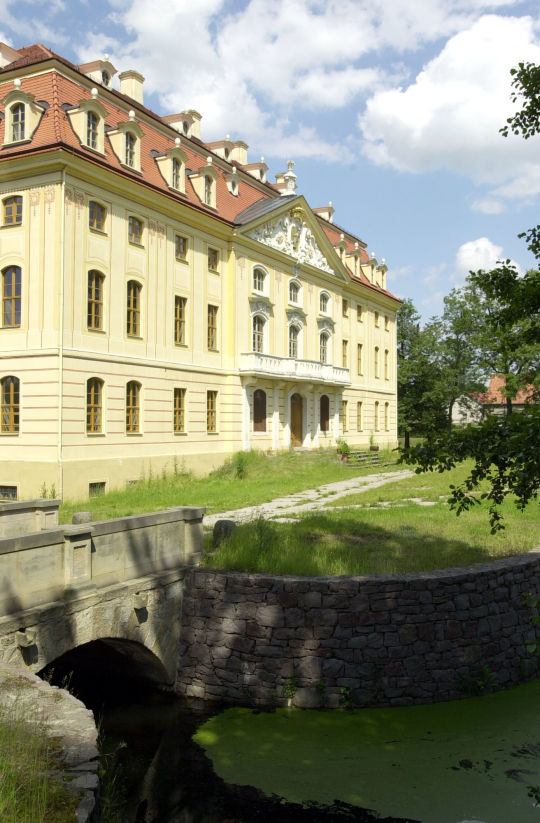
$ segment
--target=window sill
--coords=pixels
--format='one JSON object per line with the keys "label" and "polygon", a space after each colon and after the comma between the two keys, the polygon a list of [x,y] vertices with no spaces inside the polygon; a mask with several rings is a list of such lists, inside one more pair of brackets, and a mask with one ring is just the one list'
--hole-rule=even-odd
{"label": "window sill", "polygon": [[101,236],[108,236],[108,232],[104,230],[95,228],[95,227],[89,225],[89,231],[93,234],[95,234]]}
{"label": "window sill", "polygon": [[128,241],[129,245],[134,246],[134,247],[143,249],[145,248],[143,243],[138,242],[131,240],[128,237]]}
{"label": "window sill", "polygon": [[87,330],[90,333],[106,335],[106,332],[104,329],[100,328],[94,328],[88,327]]}
{"label": "window sill", "polygon": [[220,432],[218,431],[207,431],[207,435],[216,436],[220,434]]}
{"label": "window sill", "polygon": [[23,222],[22,220],[19,222],[9,223],[5,223],[0,226],[0,230],[19,228],[23,227]]}
{"label": "window sill", "polygon": [[184,431],[177,431],[173,432],[173,434],[174,436],[185,437],[188,435],[188,432]]}
{"label": "window sill", "polygon": [[86,432],[86,434],[88,437],[95,438],[100,437],[104,437],[107,435],[103,432]]}
{"label": "window sill", "polygon": [[126,432],[126,436],[129,437],[142,437],[144,433],[140,432]]}
{"label": "window sill", "polygon": [[11,326],[0,326],[0,331],[20,331],[22,328],[21,324],[17,325]]}
{"label": "window sill", "polygon": [[187,349],[189,348],[188,344],[175,342],[174,344],[176,349],[177,348],[183,349]]}
{"label": "window sill", "polygon": [[8,431],[4,431],[0,432],[0,437],[14,437],[19,436],[20,432],[18,431],[12,431],[14,432]]}
{"label": "window sill", "polygon": [[188,260],[187,257],[175,257],[175,260],[177,263],[188,264]]}

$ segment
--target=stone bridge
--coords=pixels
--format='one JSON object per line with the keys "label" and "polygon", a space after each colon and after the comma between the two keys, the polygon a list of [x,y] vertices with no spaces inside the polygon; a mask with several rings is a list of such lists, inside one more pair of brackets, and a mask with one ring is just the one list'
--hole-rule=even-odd
{"label": "stone bridge", "polygon": [[0,503],[0,661],[25,664],[32,672],[38,672],[65,653],[96,640],[100,640],[131,661],[148,678],[162,684],[174,684],[176,675],[185,575],[197,562],[202,546],[202,528],[203,508],[176,507],[159,512],[104,521],[58,526],[58,499]]}

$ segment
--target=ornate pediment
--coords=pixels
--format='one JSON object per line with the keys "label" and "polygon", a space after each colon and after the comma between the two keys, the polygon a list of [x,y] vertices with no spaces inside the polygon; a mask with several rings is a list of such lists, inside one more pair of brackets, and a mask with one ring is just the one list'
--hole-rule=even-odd
{"label": "ornate pediment", "polygon": [[306,263],[333,275],[333,269],[329,266],[325,255],[321,252],[314,235],[305,222],[303,213],[301,209],[295,209],[271,222],[267,223],[248,234],[248,237],[289,255],[301,263]]}

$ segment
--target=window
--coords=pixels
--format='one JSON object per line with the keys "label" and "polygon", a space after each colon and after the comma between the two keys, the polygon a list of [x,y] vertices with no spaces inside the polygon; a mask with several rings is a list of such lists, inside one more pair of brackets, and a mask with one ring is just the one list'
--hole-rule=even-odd
{"label": "window", "polygon": [[328,432],[330,427],[329,424],[330,417],[329,408],[329,399],[327,395],[322,395],[320,399],[320,428],[322,432]]}
{"label": "window", "polygon": [[289,284],[289,302],[296,304],[299,300],[300,287],[298,283],[292,280]]}
{"label": "window", "polygon": [[6,376],[0,382],[1,410],[1,422],[0,431],[3,433],[14,434],[19,432],[20,389],[20,382],[18,378],[13,376]]}
{"label": "window", "polygon": [[207,433],[213,433],[217,432],[217,391],[211,390],[207,392]]}
{"label": "window", "polygon": [[348,366],[348,341],[343,339],[342,344],[342,364],[343,368],[347,368]]}
{"label": "window", "polygon": [[127,383],[126,390],[126,433],[138,433],[140,429],[140,409],[139,405],[140,401],[140,384],[134,380]]}
{"label": "window", "polygon": [[320,362],[324,364],[328,362],[328,343],[329,337],[328,333],[324,332],[320,336]]}
{"label": "window", "polygon": [[204,203],[211,206],[213,199],[213,180],[209,175],[205,175],[204,180]]}
{"label": "window", "polygon": [[89,330],[102,330],[103,326],[103,291],[104,275],[95,270],[88,271],[88,293],[87,316],[87,326]]}
{"label": "window", "polygon": [[2,326],[6,328],[18,328],[21,324],[21,303],[22,283],[21,268],[17,266],[11,266],[3,270],[2,275]]}
{"label": "window", "polygon": [[343,399],[341,408],[342,416],[342,428],[344,432],[348,431],[348,401]]}
{"label": "window", "polygon": [[264,329],[265,323],[264,318],[258,315],[253,317],[252,332],[252,350],[258,353],[262,353],[264,349]]}
{"label": "window", "polygon": [[136,145],[136,138],[131,132],[127,131],[125,134],[125,165],[133,168],[135,167]]}
{"label": "window", "polygon": [[328,312],[329,300],[329,295],[323,292],[320,294],[319,305],[319,309],[321,314],[325,314]]}
{"label": "window", "polygon": [[89,229],[104,232],[106,211],[105,207],[95,201],[89,201]]}
{"label": "window", "polygon": [[25,105],[22,103],[16,103],[11,109],[12,140],[13,142],[20,141],[25,139]]}
{"label": "window", "polygon": [[358,323],[363,322],[363,309],[361,304],[357,304],[356,311],[357,309],[357,321]]}
{"label": "window", "polygon": [[129,216],[128,223],[128,238],[129,242],[138,245],[142,245],[142,240],[143,226],[142,221],[133,216]]}
{"label": "window", "polygon": [[4,199],[3,204],[3,221],[4,225],[16,225],[22,223],[22,196],[12,196]]}
{"label": "window", "polygon": [[342,311],[343,317],[348,317],[349,313],[349,301],[343,297],[342,302]]}
{"label": "window", "polygon": [[389,431],[389,403],[385,401],[384,410],[384,427],[385,431]]}
{"label": "window", "polygon": [[380,316],[378,311],[375,311],[374,314],[374,325],[377,327],[379,327],[380,323]]}
{"label": "window", "polygon": [[264,292],[265,286],[265,282],[266,274],[264,270],[257,266],[253,271],[253,291]]}
{"label": "window", "polygon": [[254,432],[266,432],[266,393],[260,389],[254,390],[253,399],[253,424]]}
{"label": "window", "polygon": [[379,347],[375,347],[374,354],[374,374],[375,378],[379,378]]}
{"label": "window", "polygon": [[98,133],[99,117],[93,112],[88,110],[87,115],[86,145],[91,148],[97,150],[98,146]]}
{"label": "window", "polygon": [[218,271],[219,261],[219,251],[213,248],[208,248],[208,269],[214,271]]}
{"label": "window", "polygon": [[357,346],[357,373],[359,376],[363,374],[363,344],[359,343]]}
{"label": "window", "polygon": [[374,408],[374,427],[377,432],[379,429],[379,401],[375,401]]}
{"label": "window", "polygon": [[105,494],[106,490],[106,481],[98,481],[96,482],[89,482],[89,498],[96,497]]}
{"label": "window", "polygon": [[362,402],[357,402],[357,431],[362,431],[363,427],[363,406]]}
{"label": "window", "polygon": [[288,335],[289,339],[288,343],[289,357],[292,358],[298,358],[298,344],[299,330],[297,326],[291,325],[289,328],[289,333]]}
{"label": "window", "polygon": [[187,299],[179,296],[175,296],[174,330],[174,339],[175,345],[186,345],[186,311]]}
{"label": "window", "polygon": [[384,327],[385,331],[389,331],[389,317],[386,315],[385,314],[384,321]]}
{"label": "window", "polygon": [[87,382],[86,417],[86,433],[101,433],[102,429],[102,393],[103,381],[98,378],[90,378]]}
{"label": "window", "polygon": [[173,413],[173,427],[174,433],[185,433],[185,404],[186,388],[174,388]]}
{"label": "window", "polygon": [[213,305],[208,305],[207,316],[207,345],[209,350],[217,351],[218,347],[217,342],[217,325],[218,307]]}
{"label": "window", "polygon": [[384,379],[387,380],[389,379],[389,350],[385,348],[384,355]]}
{"label": "window", "polygon": [[17,486],[5,485],[0,485],[0,500],[17,500]]}
{"label": "window", "polygon": [[187,238],[182,236],[176,235],[175,238],[175,254],[176,260],[185,261],[187,260],[187,256],[188,244]]}
{"label": "window", "polygon": [[181,189],[181,162],[176,158],[172,158],[171,175],[171,184],[173,188],[177,189]]}
{"label": "window", "polygon": [[126,332],[129,337],[140,337],[140,302],[141,288],[140,284],[135,281],[129,281],[127,284],[127,311]]}

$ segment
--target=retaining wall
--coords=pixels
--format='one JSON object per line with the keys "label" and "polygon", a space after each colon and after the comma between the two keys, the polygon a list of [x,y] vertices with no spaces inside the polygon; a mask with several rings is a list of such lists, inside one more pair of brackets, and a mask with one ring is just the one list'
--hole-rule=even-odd
{"label": "retaining wall", "polygon": [[294,699],[296,705],[337,707],[343,700],[342,686],[350,690],[355,705],[405,705],[453,699],[483,688],[503,688],[537,673],[536,660],[526,650],[526,642],[535,638],[531,608],[524,603],[524,594],[540,592],[540,548],[526,555],[471,567],[418,574],[312,578],[195,570],[189,575],[184,596],[177,690],[182,694],[210,700],[223,699],[236,703],[270,704],[284,701],[284,687],[292,683],[298,687]]}

